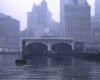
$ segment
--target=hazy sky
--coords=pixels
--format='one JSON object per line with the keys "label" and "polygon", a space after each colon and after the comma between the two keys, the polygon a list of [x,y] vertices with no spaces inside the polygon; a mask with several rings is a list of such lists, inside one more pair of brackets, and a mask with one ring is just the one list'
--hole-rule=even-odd
{"label": "hazy sky", "polygon": [[[23,30],[27,27],[27,12],[30,12],[32,9],[34,3],[39,4],[41,4],[39,3],[43,0],[0,0],[0,13],[5,13],[3,14],[9,15],[16,19],[20,21],[20,27],[21,25],[20,29]],[[52,13],[52,15],[53,19],[54,19],[59,22],[59,13],[60,15],[59,11],[60,13],[59,8],[59,0],[46,0],[48,4],[48,7]],[[93,16],[94,14],[94,0],[87,0],[91,6],[92,8],[91,12]]]}

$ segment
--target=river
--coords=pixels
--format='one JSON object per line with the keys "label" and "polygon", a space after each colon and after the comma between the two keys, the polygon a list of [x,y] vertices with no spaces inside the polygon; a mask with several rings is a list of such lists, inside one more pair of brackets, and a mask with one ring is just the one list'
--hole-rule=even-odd
{"label": "river", "polygon": [[17,64],[16,65],[15,60],[17,56],[17,54],[0,54],[0,80],[100,80],[100,62],[98,61],[94,61],[82,59],[70,57],[66,57],[66,59],[62,60],[61,60],[50,58],[39,56],[34,56],[32,60],[28,60],[28,63],[27,61],[26,65]]}

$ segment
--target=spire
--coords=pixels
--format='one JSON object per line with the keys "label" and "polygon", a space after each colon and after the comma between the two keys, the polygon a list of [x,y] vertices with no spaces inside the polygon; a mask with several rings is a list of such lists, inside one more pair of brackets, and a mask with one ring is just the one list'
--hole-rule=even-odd
{"label": "spire", "polygon": [[33,13],[35,11],[36,12],[38,8],[38,6],[34,3],[32,10]]}
{"label": "spire", "polygon": [[47,5],[47,2],[44,0],[42,0],[41,5]]}
{"label": "spire", "polygon": [[36,7],[36,4],[34,3],[33,7]]}
{"label": "spire", "polygon": [[36,10],[37,5],[34,3],[32,10],[32,11]]}
{"label": "spire", "polygon": [[41,1],[45,2],[47,1],[43,0]]}

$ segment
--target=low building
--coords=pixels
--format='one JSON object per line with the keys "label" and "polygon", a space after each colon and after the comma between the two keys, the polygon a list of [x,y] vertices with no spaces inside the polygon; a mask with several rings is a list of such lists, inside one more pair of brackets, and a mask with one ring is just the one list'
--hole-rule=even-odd
{"label": "low building", "polygon": [[45,34],[44,26],[42,24],[38,24],[34,29],[35,29],[34,32],[34,38],[38,38]]}
{"label": "low building", "polygon": [[60,31],[61,33],[60,27],[60,23],[55,21],[56,20],[52,20],[52,22],[50,26],[49,27],[49,32],[51,36],[59,36],[60,37],[61,36]]}

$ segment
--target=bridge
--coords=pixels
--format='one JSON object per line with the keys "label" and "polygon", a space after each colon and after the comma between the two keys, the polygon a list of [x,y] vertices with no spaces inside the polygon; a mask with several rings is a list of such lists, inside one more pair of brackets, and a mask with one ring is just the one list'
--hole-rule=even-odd
{"label": "bridge", "polygon": [[21,41],[21,55],[20,53],[21,56],[24,55],[25,52],[30,51],[34,51],[32,52],[37,51],[50,51],[59,52],[63,51],[61,52],[69,50],[74,50],[74,39],[72,38],[60,38],[56,36],[43,36],[39,38],[22,38]]}
{"label": "bridge", "polygon": [[68,50],[74,50],[74,39],[72,38],[60,38],[56,36],[43,36],[39,38],[25,38],[21,39],[21,55],[25,53],[27,51],[33,51],[31,52],[38,51],[51,51],[57,52],[61,51],[59,52],[63,51],[61,52]]}

